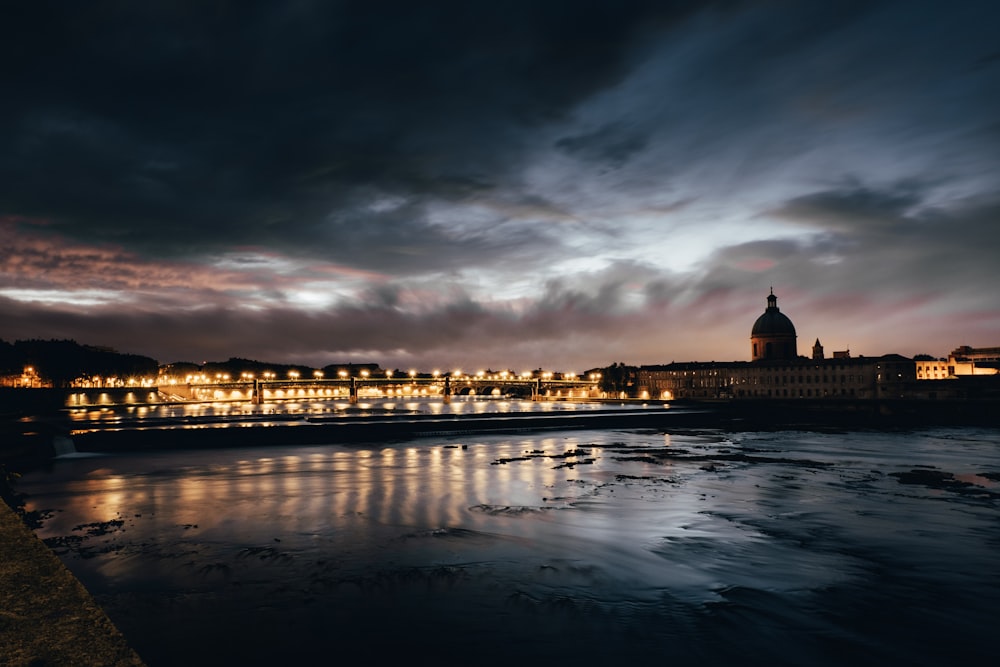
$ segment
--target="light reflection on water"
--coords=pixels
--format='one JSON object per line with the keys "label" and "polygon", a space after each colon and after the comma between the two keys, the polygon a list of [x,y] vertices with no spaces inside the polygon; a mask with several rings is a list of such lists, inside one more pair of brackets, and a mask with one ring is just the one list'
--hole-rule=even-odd
{"label": "light reflection on water", "polygon": [[[675,664],[844,664],[934,664],[987,652],[1000,607],[1000,577],[994,559],[1000,541],[998,432],[960,429],[910,433],[735,433],[669,434],[587,431],[522,436],[474,436],[364,447],[333,446],[149,453],[57,461],[52,471],[31,473],[21,481],[34,509],[59,509],[39,532],[45,538],[84,537],[80,524],[114,521],[77,543],[63,541],[63,558],[98,598],[150,665],[234,663],[259,664],[367,651],[370,665],[416,656],[476,662],[661,658]],[[964,488],[902,483],[896,474],[917,469],[943,472],[983,483]],[[663,450],[687,452],[688,458],[649,458]]]}
{"label": "light reflection on water", "polygon": [[270,418],[365,417],[399,415],[481,415],[516,413],[546,413],[591,412],[604,410],[641,409],[649,407],[662,407],[662,403],[655,401],[647,404],[558,401],[538,401],[480,396],[454,396],[448,404],[437,398],[408,398],[403,400],[392,398],[363,400],[353,405],[344,399],[278,400],[256,405],[248,401],[168,403],[146,406],[105,406],[98,408],[75,408],[67,411],[68,418],[75,429],[92,424],[104,426],[123,424],[139,426],[154,426],[158,424],[220,420],[232,420],[261,421]]}

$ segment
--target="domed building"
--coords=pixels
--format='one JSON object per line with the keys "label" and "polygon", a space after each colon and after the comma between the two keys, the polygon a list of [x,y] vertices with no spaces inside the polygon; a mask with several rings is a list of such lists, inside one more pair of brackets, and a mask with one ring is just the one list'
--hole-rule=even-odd
{"label": "domed building", "polygon": [[778,298],[774,295],[773,288],[767,298],[767,307],[764,313],[758,317],[753,326],[751,334],[752,361],[771,360],[789,360],[798,358],[795,327],[789,318],[780,311],[776,304]]}
{"label": "domed building", "polygon": [[767,298],[767,308],[754,322],[751,333],[751,361],[711,362],[673,362],[663,365],[644,365],[637,368],[635,386],[639,398],[677,399],[744,400],[778,399],[851,401],[903,397],[908,383],[916,381],[915,362],[897,354],[852,358],[849,351],[833,352],[832,358],[826,358],[818,337],[809,358],[797,356],[797,332],[791,320],[778,309],[773,288]]}

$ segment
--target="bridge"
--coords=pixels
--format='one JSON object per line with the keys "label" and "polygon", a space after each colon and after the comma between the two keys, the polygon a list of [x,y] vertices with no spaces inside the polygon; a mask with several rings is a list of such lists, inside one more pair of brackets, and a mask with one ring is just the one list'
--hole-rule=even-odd
{"label": "bridge", "polygon": [[158,387],[158,392],[168,400],[183,401],[236,401],[247,400],[257,403],[282,400],[343,399],[353,404],[364,398],[407,397],[438,397],[447,403],[453,395],[509,396],[541,400],[548,400],[597,398],[602,396],[597,379],[509,376],[445,376],[438,377],[341,377],[335,378],[245,379],[229,381],[165,385]]}

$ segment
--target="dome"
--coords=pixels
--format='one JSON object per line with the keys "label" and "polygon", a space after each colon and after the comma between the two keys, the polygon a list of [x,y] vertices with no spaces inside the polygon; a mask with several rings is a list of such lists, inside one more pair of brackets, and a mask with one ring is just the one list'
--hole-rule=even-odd
{"label": "dome", "polygon": [[777,306],[777,299],[772,290],[767,299],[768,306],[765,311],[755,322],[752,329],[751,336],[789,336],[796,337],[796,332],[794,326],[789,318],[782,313]]}
{"label": "dome", "polygon": [[777,299],[772,290],[767,299],[768,305],[764,313],[758,317],[753,326],[751,336],[752,361],[793,359],[797,357],[796,333],[795,328],[790,319],[779,311],[777,304]]}
{"label": "dome", "polygon": [[754,323],[751,334],[752,336],[797,335],[794,326],[790,319],[775,307],[774,309],[768,308]]}

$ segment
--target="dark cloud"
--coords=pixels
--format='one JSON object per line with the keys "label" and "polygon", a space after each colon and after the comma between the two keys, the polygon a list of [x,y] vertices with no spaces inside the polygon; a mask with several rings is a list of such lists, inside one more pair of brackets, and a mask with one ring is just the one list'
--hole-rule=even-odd
{"label": "dark cloud", "polygon": [[883,234],[897,234],[918,223],[924,205],[923,188],[918,183],[903,183],[887,188],[875,189],[859,184],[850,184],[845,187],[812,193],[796,197],[770,213],[797,224],[802,224],[829,231],[871,237]]}
{"label": "dark cloud", "polygon": [[[120,243],[150,254],[202,252],[230,244],[277,243],[313,250],[313,243],[301,240],[333,220],[329,235],[338,236],[337,220],[385,228],[353,207],[360,187],[422,200],[474,198],[516,172],[527,129],[565,116],[578,102],[625,77],[636,34],[663,29],[706,6],[728,3],[627,1],[613,4],[572,2],[454,3],[307,2],[287,3],[106,3],[97,6],[25,3],[8,16],[2,50],[6,132],[0,132],[0,204],[8,213],[47,218],[63,234]],[[619,158],[633,150],[634,140],[605,148]]]}
{"label": "dark cloud", "polygon": [[555,147],[568,153],[605,164],[610,168],[619,168],[635,153],[645,148],[647,144],[647,139],[617,123],[610,123],[586,134],[564,137],[556,141]]}

